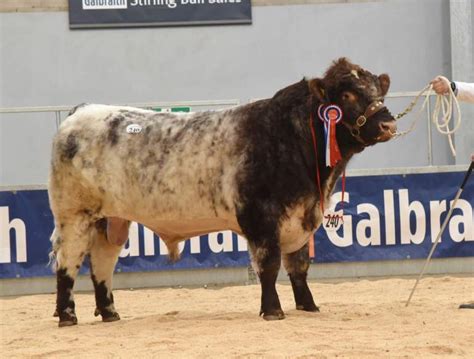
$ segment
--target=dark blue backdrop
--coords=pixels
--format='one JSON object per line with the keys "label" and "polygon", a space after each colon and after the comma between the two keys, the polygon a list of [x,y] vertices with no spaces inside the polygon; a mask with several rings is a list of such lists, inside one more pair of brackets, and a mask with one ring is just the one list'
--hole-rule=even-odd
{"label": "dark blue backdrop", "polygon": [[[424,174],[367,176],[348,177],[346,181],[347,201],[344,205],[345,223],[337,232],[329,236],[322,227],[317,231],[315,237],[316,257],[312,260],[317,263],[382,260],[392,260],[412,258],[426,258],[436,236],[465,173],[458,172]],[[48,254],[50,250],[49,237],[53,229],[53,219],[49,208],[47,190],[30,190],[32,191],[0,192],[0,278],[29,277],[51,275],[52,271],[48,266]],[[222,233],[213,237],[213,246],[209,245],[208,236],[201,236],[200,240],[194,239],[194,247],[189,240],[185,242],[181,260],[171,265],[165,255],[160,254],[159,238],[155,235],[153,241],[148,243],[148,253],[145,249],[144,227],[140,226],[134,240],[135,251],[129,254],[132,238],[123,252],[116,269],[123,272],[177,269],[247,266],[249,262],[244,241],[238,239],[236,234]],[[435,253],[433,257],[457,257],[474,256],[474,227],[473,223],[474,181],[471,177],[464,191]],[[407,232],[414,233],[424,220],[427,229],[420,235],[421,243],[410,243]],[[445,200],[446,207],[440,216],[435,214],[438,201]],[[387,236],[385,221],[394,218],[394,230]],[[409,220],[407,225],[401,226],[401,211]],[[384,190],[386,198],[393,199],[393,206],[384,199]],[[227,250],[218,250],[225,240]],[[371,219],[372,229],[363,228]],[[418,213],[408,210],[418,207]],[[22,222],[25,229],[25,236],[22,235]],[[405,205],[399,201],[409,198]],[[334,194],[339,192],[340,182]],[[21,260],[26,252],[26,261]],[[363,239],[371,236],[371,240]],[[151,244],[153,251],[149,250]]]}

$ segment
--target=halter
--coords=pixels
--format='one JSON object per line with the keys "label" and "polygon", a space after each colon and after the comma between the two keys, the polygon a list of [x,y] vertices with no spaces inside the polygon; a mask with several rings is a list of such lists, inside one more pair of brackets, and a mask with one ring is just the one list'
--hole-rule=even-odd
{"label": "halter", "polygon": [[379,101],[380,100],[376,100],[369,104],[364,113],[364,114],[359,116],[356,121],[356,124],[354,125],[349,124],[342,120],[342,124],[347,127],[352,135],[357,141],[365,146],[369,145],[360,135],[360,128],[365,125],[368,119],[377,113],[381,110],[386,108],[383,102]]}

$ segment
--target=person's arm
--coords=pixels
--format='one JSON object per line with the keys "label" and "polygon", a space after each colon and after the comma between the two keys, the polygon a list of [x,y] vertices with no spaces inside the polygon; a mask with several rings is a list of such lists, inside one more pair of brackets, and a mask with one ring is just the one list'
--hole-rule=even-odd
{"label": "person's arm", "polygon": [[459,101],[469,102],[470,103],[474,103],[474,83],[468,83],[455,81],[454,83],[456,88],[457,92],[456,96]]}
{"label": "person's arm", "polygon": [[437,76],[430,82],[433,86],[433,90],[438,94],[442,95],[446,95],[449,91],[450,86],[459,101],[474,103],[474,83],[468,83],[455,81],[451,82],[444,76]]}

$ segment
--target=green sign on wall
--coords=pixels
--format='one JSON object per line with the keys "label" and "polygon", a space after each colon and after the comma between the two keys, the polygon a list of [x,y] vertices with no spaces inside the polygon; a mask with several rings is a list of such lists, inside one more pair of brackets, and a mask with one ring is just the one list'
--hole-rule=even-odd
{"label": "green sign on wall", "polygon": [[152,110],[159,112],[187,112],[185,113],[191,112],[191,108],[189,107],[178,107],[164,108],[160,108],[156,107],[158,108],[152,108]]}

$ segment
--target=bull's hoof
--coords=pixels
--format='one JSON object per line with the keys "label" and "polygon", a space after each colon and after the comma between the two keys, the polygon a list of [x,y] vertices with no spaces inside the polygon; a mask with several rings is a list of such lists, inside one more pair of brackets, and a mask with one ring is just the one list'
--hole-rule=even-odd
{"label": "bull's hoof", "polygon": [[60,327],[65,327],[70,326],[77,325],[77,318],[74,318],[74,320],[70,320],[60,321],[58,325]]}
{"label": "bull's hoof", "polygon": [[281,310],[275,310],[267,313],[263,312],[260,313],[260,315],[262,315],[264,320],[268,321],[281,320],[285,318],[285,316],[284,312],[280,309]]}
{"label": "bull's hoof", "polygon": [[53,314],[53,317],[59,317],[59,314],[57,308]]}
{"label": "bull's hoof", "polygon": [[101,315],[102,317],[102,321],[105,322],[112,322],[120,320],[120,317],[118,313],[116,312],[112,312],[105,310],[101,311],[100,309],[96,308],[94,314],[96,316]]}
{"label": "bull's hoof", "polygon": [[59,327],[65,327],[70,326],[77,325],[78,321],[76,316],[68,315],[70,314],[67,314],[60,316],[60,320],[58,324]]}
{"label": "bull's hoof", "polygon": [[106,316],[102,315],[102,321],[105,322],[112,322],[120,320],[120,317],[118,313],[116,312],[112,313],[110,313],[110,314]]}
{"label": "bull's hoof", "polygon": [[318,307],[313,303],[308,303],[310,304],[300,304],[296,305],[296,309],[299,310],[311,312],[318,312],[320,311]]}

